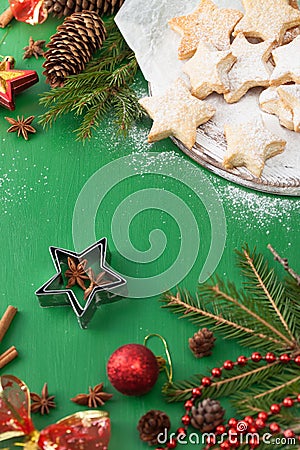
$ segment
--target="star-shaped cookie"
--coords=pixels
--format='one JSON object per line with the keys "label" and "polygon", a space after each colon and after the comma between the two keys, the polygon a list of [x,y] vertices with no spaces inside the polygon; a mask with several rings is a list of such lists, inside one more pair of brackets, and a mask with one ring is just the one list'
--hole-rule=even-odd
{"label": "star-shaped cookie", "polygon": [[293,117],[293,126],[294,124],[293,130],[296,132],[300,132],[300,85],[285,85],[277,88],[277,91],[282,101],[287,107],[291,109]]}
{"label": "star-shaped cookie", "polygon": [[228,72],[236,60],[236,58],[230,50],[223,51],[219,51],[214,47],[211,44],[200,41],[195,54],[183,67],[183,72],[189,76],[192,88],[192,94],[200,99],[204,99],[213,92],[221,94],[225,93],[229,91],[228,82]]}
{"label": "star-shaped cookie", "polygon": [[280,47],[276,48],[272,53],[273,58],[276,65],[270,79],[270,84],[277,86],[293,81],[296,83],[300,83],[300,36],[299,36],[287,45]]}
{"label": "star-shaped cookie", "polygon": [[146,97],[139,100],[139,102],[153,120],[154,122],[148,137],[148,142],[154,142],[168,137],[173,136],[180,140],[187,148],[191,149],[195,143],[196,139],[196,130],[198,126],[208,121],[215,114],[215,108],[209,104],[202,101],[192,96],[188,88],[182,79],[178,79],[171,85],[164,95],[160,96]]}
{"label": "star-shaped cookie", "polygon": [[300,24],[300,11],[290,6],[288,0],[242,0],[242,2],[246,12],[243,18],[236,26],[233,34],[236,35],[240,32],[243,32],[246,36],[275,41],[282,43],[284,35],[287,30]]}
{"label": "star-shaped cookie", "polygon": [[219,50],[227,50],[230,46],[230,36],[237,22],[241,19],[243,15],[241,11],[230,9],[220,9],[214,4],[212,0],[201,0],[197,9],[190,15],[172,18],[169,22],[170,28],[179,33],[182,37],[178,52],[178,59],[186,59],[192,57],[196,51],[200,39],[209,42]]}
{"label": "star-shaped cookie", "polygon": [[293,115],[291,109],[284,104],[279,95],[276,87],[270,87],[264,90],[260,95],[259,99],[259,103],[262,110],[270,114],[273,114],[277,116],[281,125],[290,130],[294,130]]}
{"label": "star-shaped cookie", "polygon": [[244,166],[256,177],[260,177],[264,168],[266,160],[284,151],[286,142],[276,136],[267,129],[265,127],[261,119],[256,119],[252,120],[252,121],[235,124],[225,125],[225,134],[227,142],[227,148],[223,163],[224,167],[227,169],[231,169],[235,167]]}
{"label": "star-shaped cookie", "polygon": [[236,56],[237,60],[228,74],[230,91],[223,96],[228,103],[233,103],[239,101],[241,97],[245,95],[249,89],[258,86],[269,86],[270,73],[266,64],[267,61],[271,53],[273,46],[272,42],[268,41],[257,44],[253,44],[249,43],[243,34],[239,33],[231,45],[231,50],[234,56]]}

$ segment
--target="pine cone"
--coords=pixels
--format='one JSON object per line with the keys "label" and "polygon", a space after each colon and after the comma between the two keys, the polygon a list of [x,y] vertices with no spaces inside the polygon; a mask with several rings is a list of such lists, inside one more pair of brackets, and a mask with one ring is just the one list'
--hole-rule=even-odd
{"label": "pine cone", "polygon": [[140,419],[137,428],[140,434],[140,439],[145,442],[148,442],[149,445],[157,445],[158,443],[157,437],[160,433],[167,434],[171,426],[169,418],[164,412],[157,410],[150,410],[144,415]]}
{"label": "pine cone", "polygon": [[42,66],[46,69],[43,73],[46,77],[46,81],[52,87],[63,86],[66,76],[77,74],[83,71],[88,61],[91,59],[93,52],[101,47],[106,36],[106,32],[104,24],[101,18],[94,12],[88,10],[73,14],[64,20],[63,24],[57,28],[57,33],[51,37],[50,43],[45,46],[50,49],[44,55],[46,60]]}
{"label": "pine cone", "polygon": [[48,12],[52,14],[57,17],[68,16],[75,12],[79,12],[85,10],[93,11],[100,15],[107,14],[111,15],[117,12],[124,2],[126,0],[45,0],[44,5]]}
{"label": "pine cone", "polygon": [[194,354],[196,358],[200,358],[204,356],[208,356],[212,353],[211,351],[214,346],[215,339],[213,333],[209,330],[207,328],[203,328],[203,329],[196,332],[192,338],[189,338],[189,346],[191,350]]}
{"label": "pine cone", "polygon": [[193,427],[203,432],[210,432],[214,430],[218,425],[222,424],[225,412],[221,405],[219,401],[207,398],[201,402],[199,402],[197,406],[193,406],[191,410],[191,423]]}

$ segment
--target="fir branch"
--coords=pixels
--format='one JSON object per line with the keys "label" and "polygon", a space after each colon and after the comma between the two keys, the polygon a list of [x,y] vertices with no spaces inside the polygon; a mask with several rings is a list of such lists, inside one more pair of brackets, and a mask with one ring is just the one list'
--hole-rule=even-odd
{"label": "fir branch", "polygon": [[[216,286],[205,285],[200,288],[200,294],[195,301],[186,291],[184,300],[182,300],[180,290],[175,297],[170,293],[166,293],[162,299],[165,304],[163,307],[169,307],[174,313],[181,314],[181,317],[188,318],[194,323],[201,323],[202,326],[210,326],[211,329],[223,333],[224,338],[237,339],[243,345],[251,346],[254,348],[270,348],[272,343],[274,349],[281,349],[285,348],[281,341],[275,337],[262,332],[258,331],[258,327],[254,327],[250,328],[240,322],[241,315],[236,314],[235,320],[230,320],[224,316],[224,308],[219,311],[213,312],[209,311],[200,295],[202,295],[205,300],[207,295],[212,295],[212,291]],[[273,333],[276,337],[277,331]],[[268,323],[268,329],[270,330]]]}
{"label": "fir branch", "polygon": [[[246,390],[250,386],[268,379],[273,376],[282,373],[283,368],[279,361],[271,364],[265,365],[259,367],[254,363],[249,363],[246,367],[236,366],[231,372],[224,372],[221,380],[213,382],[209,387],[204,390],[201,398],[209,398],[207,397],[217,398],[225,396],[229,396],[238,391]],[[169,384],[165,384],[163,388],[163,394],[166,395],[168,401],[173,402],[184,401],[191,397],[192,389],[201,385],[201,380],[206,375],[198,374],[188,380],[179,381]]]}
{"label": "fir branch", "polygon": [[274,257],[274,260],[279,262],[283,267],[296,281],[299,286],[300,286],[300,275],[295,272],[289,265],[288,260],[287,258],[282,258],[271,245],[272,244],[268,244],[267,248],[270,250]]}
{"label": "fir branch", "polygon": [[[284,328],[289,335],[289,339],[277,330],[277,334],[281,336],[281,339],[289,345],[295,342],[294,337],[289,327],[277,305],[283,296],[284,290],[283,286],[275,281],[274,269],[269,270],[267,264],[264,260],[262,255],[255,255],[255,251],[251,256],[247,247],[242,249],[242,253],[238,252],[241,257],[239,263],[239,265],[242,269],[245,276],[249,279],[249,283],[245,284],[246,289],[251,289],[252,294],[257,294],[258,300],[264,300],[264,297],[270,302],[272,309],[277,315]],[[260,289],[256,292],[256,286]]]}
{"label": "fir branch", "polygon": [[[285,396],[298,394],[300,379],[299,371],[293,370],[288,370],[281,373],[280,376],[276,375],[261,383],[253,386],[245,392],[234,395],[232,401],[233,405],[241,415],[252,415],[257,413],[262,410],[268,409],[273,403],[280,402]],[[288,410],[283,409],[282,412],[286,417]],[[295,406],[300,406],[297,402]]]}
{"label": "fir branch", "polygon": [[107,22],[107,32],[108,36],[97,56],[88,65],[84,72],[67,77],[64,86],[55,88],[41,95],[40,103],[48,110],[40,116],[39,122],[45,127],[51,127],[58,118],[68,113],[72,113],[76,116],[82,116],[81,125],[75,130],[78,140],[90,139],[93,131],[97,129],[105,115],[112,112],[119,130],[125,134],[133,122],[142,117],[144,113],[138,102],[138,98],[131,87],[138,69],[138,65],[134,55],[127,45],[112,19]]}

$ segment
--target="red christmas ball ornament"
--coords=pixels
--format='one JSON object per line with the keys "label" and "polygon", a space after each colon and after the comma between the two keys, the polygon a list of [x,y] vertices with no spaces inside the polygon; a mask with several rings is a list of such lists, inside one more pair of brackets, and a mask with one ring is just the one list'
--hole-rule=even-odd
{"label": "red christmas ball ornament", "polygon": [[156,382],[159,374],[159,369],[156,357],[146,346],[138,344],[127,344],[119,348],[111,355],[107,364],[107,374],[110,382],[118,391],[125,395],[134,396],[143,395],[150,391]]}
{"label": "red christmas ball ornament", "polygon": [[257,418],[255,422],[255,426],[259,429],[263,429],[266,425],[265,421],[260,418]]}
{"label": "red christmas ball ornament", "polygon": [[295,357],[294,362],[298,365],[300,366],[300,355],[299,355]]}

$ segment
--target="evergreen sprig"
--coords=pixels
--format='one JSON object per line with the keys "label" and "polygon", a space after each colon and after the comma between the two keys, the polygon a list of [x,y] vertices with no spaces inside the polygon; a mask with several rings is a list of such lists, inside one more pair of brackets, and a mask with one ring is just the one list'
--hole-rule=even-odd
{"label": "evergreen sprig", "polygon": [[[274,268],[270,267],[263,255],[251,250],[245,245],[237,254],[237,264],[243,274],[243,289],[237,289],[234,283],[223,281],[217,277],[200,286],[195,299],[186,291],[178,291],[176,296],[169,292],[162,297],[163,306],[196,324],[218,331],[225,339],[232,339],[247,347],[269,351],[274,351],[278,354],[287,352],[293,357],[300,355],[300,295],[299,275],[287,265],[287,260],[275,258],[279,262],[284,262],[288,277],[281,281],[276,274]],[[223,371],[221,380],[213,381],[210,387],[203,390],[203,395],[210,397],[234,396],[233,401],[239,412],[246,415],[254,415],[277,399],[296,392],[300,384],[300,370],[292,363],[282,363],[278,361],[260,366],[249,362],[245,367],[235,366],[232,371]],[[163,391],[169,401],[183,401],[191,397],[191,390],[201,384],[202,374],[193,376],[189,379],[165,385]],[[286,410],[284,419],[291,424],[293,415]]]}
{"label": "evergreen sprig", "polygon": [[[279,281],[275,274],[274,269],[270,269],[263,256],[250,251],[246,245],[241,252],[237,252],[238,260],[238,265],[241,269],[245,279],[243,290],[238,290],[232,282],[225,282],[216,277],[210,282],[200,286],[196,298],[192,297],[188,292],[166,293],[162,299],[164,306],[197,324],[201,324],[221,333],[225,339],[235,339],[243,346],[283,352],[287,351],[300,353],[300,344],[297,338],[300,327],[297,317],[300,313],[299,302],[292,298],[284,282]],[[293,314],[294,309],[299,312]]]}
{"label": "evergreen sprig", "polygon": [[[249,363],[246,367],[237,366],[231,371],[223,372],[222,380],[216,381],[204,390],[201,398],[218,398],[228,396],[239,391],[243,391],[255,383],[266,381],[268,379],[273,376],[281,376],[283,369],[282,365],[275,363],[268,365],[263,365],[258,367],[256,363]],[[197,374],[186,380],[173,382],[172,384],[166,383],[163,388],[163,392],[169,402],[184,401],[191,397],[192,389],[199,386],[205,374]]]}
{"label": "evergreen sprig", "polygon": [[133,52],[129,48],[114,22],[112,18],[106,22],[107,38],[98,54],[88,65],[84,72],[67,77],[64,86],[55,88],[41,95],[40,104],[48,109],[40,118],[39,122],[45,127],[51,127],[56,120],[63,115],[71,112],[76,116],[82,116],[81,124],[75,131],[77,135],[77,140],[83,141],[91,138],[93,130],[97,129],[101,121],[107,113],[112,112],[119,130],[126,133],[132,123],[142,116],[143,112],[138,103],[137,97],[131,86],[133,82],[138,69],[138,65]]}

